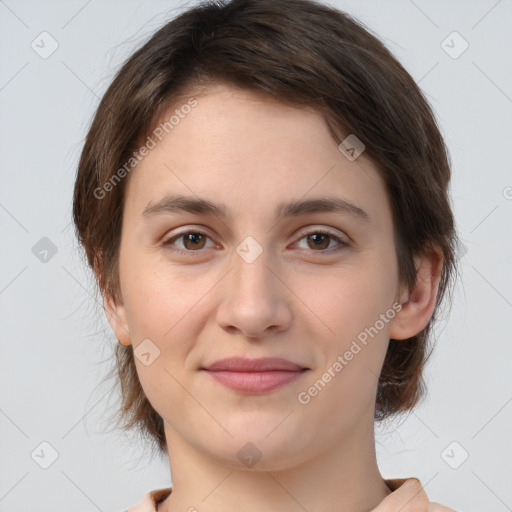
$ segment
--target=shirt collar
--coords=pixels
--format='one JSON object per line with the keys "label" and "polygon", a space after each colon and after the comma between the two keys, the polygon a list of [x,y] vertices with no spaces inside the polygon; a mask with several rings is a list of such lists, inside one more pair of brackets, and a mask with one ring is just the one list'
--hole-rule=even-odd
{"label": "shirt collar", "polygon": [[[378,506],[369,512],[393,512],[397,510],[401,512],[427,512],[429,501],[428,497],[419,479],[412,477],[411,478],[391,479],[386,479],[385,482],[391,492]],[[156,512],[157,504],[166,499],[172,491],[172,487],[153,490],[147,493],[142,501],[137,505],[126,510],[125,512]]]}

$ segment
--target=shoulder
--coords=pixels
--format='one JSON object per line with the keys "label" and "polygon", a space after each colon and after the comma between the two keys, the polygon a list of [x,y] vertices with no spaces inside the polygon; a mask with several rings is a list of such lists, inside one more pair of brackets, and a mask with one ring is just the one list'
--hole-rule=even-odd
{"label": "shoulder", "polygon": [[133,506],[124,510],[124,512],[156,512],[157,504],[167,498],[172,491],[171,487],[167,488],[163,488],[150,491],[146,494],[140,502]]}
{"label": "shoulder", "polygon": [[412,477],[411,478],[391,479],[385,480],[386,484],[392,492],[371,512],[394,512],[399,509],[403,512],[457,512],[453,509],[435,502],[431,502],[428,497],[419,479]]}
{"label": "shoulder", "polygon": [[[453,509],[435,502],[429,501],[428,497],[419,479],[412,477],[411,478],[391,479],[385,480],[387,486],[392,492],[375,508],[370,512],[395,512],[398,508],[402,512],[458,512]],[[172,491],[171,487],[167,488],[157,489],[148,492],[139,503],[125,510],[124,512],[156,512],[157,504],[167,498]]]}
{"label": "shoulder", "polygon": [[457,512],[456,510],[446,506],[440,504],[435,502],[430,502],[428,506],[427,512]]}

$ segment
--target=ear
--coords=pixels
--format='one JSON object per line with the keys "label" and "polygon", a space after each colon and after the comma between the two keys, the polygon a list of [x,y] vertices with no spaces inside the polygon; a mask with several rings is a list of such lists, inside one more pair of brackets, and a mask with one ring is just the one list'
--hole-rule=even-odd
{"label": "ear", "polygon": [[126,307],[122,304],[117,304],[110,294],[106,294],[104,297],[104,308],[110,325],[117,339],[121,345],[127,346],[131,345],[131,339],[126,318]]}
{"label": "ear", "polygon": [[417,277],[416,282],[412,290],[408,290],[403,293],[400,298],[400,304],[402,304],[402,308],[395,316],[390,323],[390,338],[400,340],[409,338],[415,336],[425,328],[432,316],[435,307],[442,267],[444,259],[441,250],[437,247],[432,249],[420,256],[415,256],[414,260],[417,271]]}
{"label": "ear", "polygon": [[[126,310],[124,304],[118,304],[108,290],[102,291],[103,297],[103,305],[109,323],[120,345],[129,346],[131,343],[130,335],[126,318]],[[100,251],[94,256],[93,270],[98,283],[104,283],[104,274],[102,270],[102,256]]]}

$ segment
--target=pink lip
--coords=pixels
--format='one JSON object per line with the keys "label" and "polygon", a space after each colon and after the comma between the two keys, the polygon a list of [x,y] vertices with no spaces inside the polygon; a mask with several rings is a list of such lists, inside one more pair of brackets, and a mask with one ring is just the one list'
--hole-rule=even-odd
{"label": "pink lip", "polygon": [[270,391],[293,381],[305,372],[309,368],[304,368],[287,360],[279,358],[264,358],[258,359],[231,358],[218,361],[202,369],[207,371],[215,380],[232,389],[252,393],[256,393]]}

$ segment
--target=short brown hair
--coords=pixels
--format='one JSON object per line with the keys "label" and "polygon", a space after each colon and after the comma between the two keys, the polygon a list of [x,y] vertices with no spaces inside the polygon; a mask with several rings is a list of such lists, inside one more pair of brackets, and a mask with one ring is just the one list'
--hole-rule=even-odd
{"label": "short brown hair", "polygon": [[[119,181],[100,199],[97,194],[137,149],[169,106],[194,86],[217,82],[265,93],[285,103],[313,106],[324,118],[334,139],[340,144],[344,134],[354,134],[365,144],[365,156],[375,164],[385,183],[391,204],[400,284],[411,289],[417,278],[413,257],[437,246],[444,258],[436,305],[430,322],[419,334],[398,343],[391,340],[378,383],[375,417],[378,421],[412,409],[426,393],[422,373],[430,353],[427,348],[432,326],[443,298],[456,271],[456,234],[448,191],[451,171],[448,152],[429,104],[414,80],[384,45],[362,24],[345,13],[312,0],[233,0],[202,3],[182,13],[161,28],[123,64],[102,99],[87,135],[79,163],[74,193],[73,213],[77,236],[96,275],[101,292],[120,302],[118,265],[123,199],[127,178]],[[125,430],[135,428],[163,452],[167,449],[162,419],[146,398],[137,376],[132,345],[116,345],[115,375],[121,388],[122,402],[119,412]]]}

